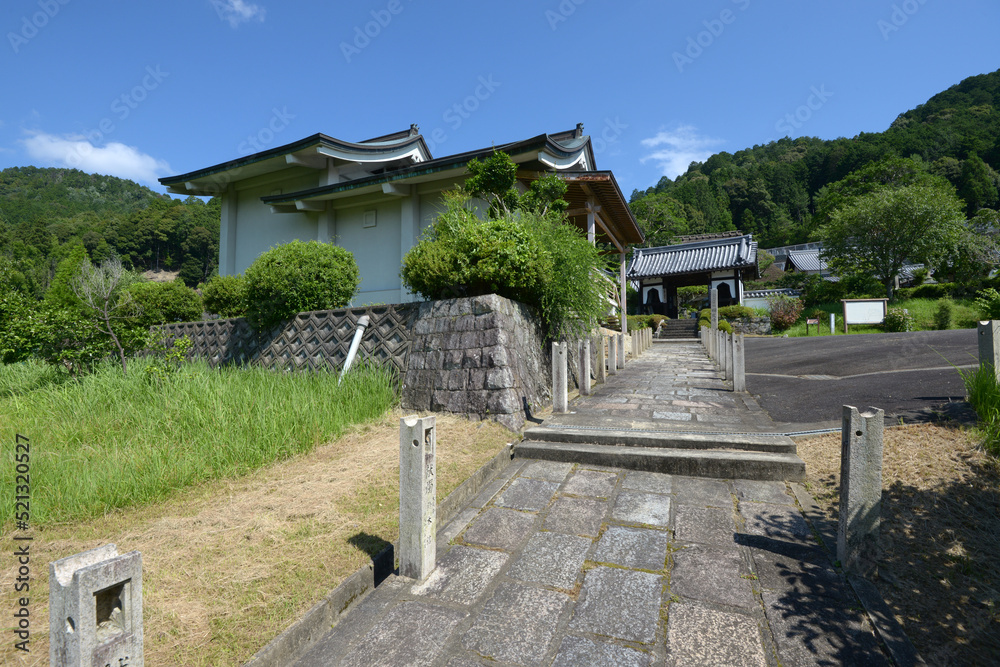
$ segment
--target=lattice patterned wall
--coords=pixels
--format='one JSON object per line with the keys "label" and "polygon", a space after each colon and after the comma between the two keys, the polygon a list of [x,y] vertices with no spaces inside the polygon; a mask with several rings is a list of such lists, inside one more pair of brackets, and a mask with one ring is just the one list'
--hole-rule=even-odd
{"label": "lattice patterned wall", "polygon": [[161,327],[169,336],[177,338],[186,336],[194,343],[190,356],[206,359],[213,365],[256,363],[270,367],[296,369],[339,368],[345,360],[360,317],[367,314],[370,320],[361,343],[359,358],[376,360],[380,363],[391,363],[401,375],[406,371],[412,331],[418,304],[393,304],[389,305],[301,313],[291,320],[265,333],[254,332],[244,318],[223,319],[211,321],[169,324]]}

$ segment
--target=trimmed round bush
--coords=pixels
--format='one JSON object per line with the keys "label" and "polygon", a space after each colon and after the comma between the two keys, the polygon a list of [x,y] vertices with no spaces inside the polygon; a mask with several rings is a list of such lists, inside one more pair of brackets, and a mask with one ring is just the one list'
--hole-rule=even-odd
{"label": "trimmed round bush", "polygon": [[197,321],[202,319],[203,305],[201,298],[195,291],[179,281],[167,283],[147,282],[134,284],[128,288],[128,292],[141,311],[137,318],[138,323],[146,327],[154,325],[175,322]]}
{"label": "trimmed round bush", "polygon": [[207,311],[223,317],[239,317],[244,315],[246,311],[246,283],[243,275],[232,275],[228,276],[216,276],[203,285],[202,292],[205,307]]}
{"label": "trimmed round bush", "polygon": [[273,248],[259,256],[245,272],[246,290],[246,316],[255,329],[266,329],[301,312],[344,308],[357,293],[360,281],[359,271],[352,253],[340,247],[316,241],[301,242],[297,240]]}
{"label": "trimmed round bush", "polygon": [[720,319],[718,323],[718,330],[722,331],[729,334],[733,334],[733,330],[731,324],[726,320]]}

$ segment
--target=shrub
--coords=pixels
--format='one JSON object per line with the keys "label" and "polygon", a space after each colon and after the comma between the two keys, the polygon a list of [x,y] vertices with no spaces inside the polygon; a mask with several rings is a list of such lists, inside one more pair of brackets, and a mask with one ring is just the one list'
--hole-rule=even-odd
{"label": "shrub", "polygon": [[154,325],[176,322],[198,321],[202,319],[203,311],[202,299],[195,291],[178,280],[170,283],[147,282],[134,284],[127,290],[140,312],[137,317],[137,323],[145,328]]}
{"label": "shrub", "polygon": [[246,283],[242,275],[231,275],[229,276],[215,276],[202,287],[204,306],[208,312],[224,317],[240,317],[246,313]]}
{"label": "shrub", "polygon": [[273,248],[259,256],[245,271],[247,318],[256,329],[266,329],[301,312],[345,307],[357,292],[360,281],[359,271],[353,255],[345,249],[329,244],[316,241],[303,242],[297,240]]}
{"label": "shrub", "polygon": [[801,300],[783,295],[776,295],[768,299],[772,328],[777,331],[784,331],[790,328],[799,318],[803,309],[803,304]]}
{"label": "shrub", "polygon": [[988,288],[979,292],[975,298],[975,302],[982,320],[987,320],[1000,319],[1000,294],[994,288]]}
{"label": "shrub", "polygon": [[964,382],[967,394],[967,400],[976,412],[979,419],[979,426],[984,437],[983,448],[994,457],[1000,457],[1000,390],[994,369],[990,364],[982,364],[975,369],[965,372],[959,370]]}
{"label": "shrub", "polygon": [[945,330],[951,327],[953,316],[953,302],[949,299],[942,299],[939,303],[934,315],[934,323],[935,329],[941,330]]}
{"label": "shrub", "polygon": [[914,319],[905,308],[889,308],[885,317],[883,328],[886,332],[901,332],[912,331],[914,326]]}
{"label": "shrub", "polygon": [[645,315],[634,315],[626,317],[629,331],[647,328],[651,328],[650,320],[651,316]]}
{"label": "shrub", "polygon": [[719,308],[719,315],[720,319],[732,320],[737,319],[749,318],[754,316],[754,310],[748,307],[739,305],[732,305]]}
{"label": "shrub", "polygon": [[718,325],[718,330],[731,334],[733,333],[733,329],[731,324],[726,320],[720,318]]}
{"label": "shrub", "polygon": [[550,338],[556,339],[586,332],[592,323],[602,318],[607,308],[603,281],[598,278],[604,263],[599,252],[577,228],[563,223],[561,213],[522,209],[490,219],[481,219],[469,209],[467,195],[459,192],[445,195],[446,209],[404,258],[401,275],[405,286],[429,299],[497,294],[537,308]]}
{"label": "shrub", "polygon": [[658,328],[663,321],[669,319],[665,316],[657,314],[654,314],[649,316],[650,327],[654,329],[654,330]]}

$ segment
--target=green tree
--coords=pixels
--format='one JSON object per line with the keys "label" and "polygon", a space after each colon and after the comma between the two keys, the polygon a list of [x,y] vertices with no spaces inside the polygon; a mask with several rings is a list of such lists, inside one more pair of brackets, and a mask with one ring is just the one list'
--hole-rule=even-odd
{"label": "green tree", "polygon": [[90,261],[84,245],[76,245],[71,250],[68,256],[59,263],[54,277],[44,297],[45,305],[56,308],[81,309],[83,304],[72,288],[73,281],[80,272],[84,263]]}
{"label": "green tree", "polygon": [[887,296],[891,299],[895,277],[900,273],[905,260],[931,264],[949,250],[961,244],[966,225],[961,203],[950,186],[942,187],[915,184],[898,188],[882,187],[854,199],[834,212],[829,223],[820,229],[820,235],[824,244],[824,257],[835,273],[873,276],[884,286]]}

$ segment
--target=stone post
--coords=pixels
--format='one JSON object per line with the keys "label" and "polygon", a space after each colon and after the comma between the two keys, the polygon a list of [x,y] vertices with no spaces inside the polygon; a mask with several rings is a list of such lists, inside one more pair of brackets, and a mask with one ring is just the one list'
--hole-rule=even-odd
{"label": "stone post", "polygon": [[142,667],[144,662],[142,612],[142,559],[138,550],[119,556],[116,545],[110,544],[49,563],[49,604],[50,664],[62,667],[84,667],[126,664],[130,667]]}
{"label": "stone post", "polygon": [[585,338],[579,341],[579,364],[580,394],[588,397],[591,393],[591,342],[589,338]]}
{"label": "stone post", "polygon": [[609,348],[608,359],[608,375],[615,375],[617,371],[618,350],[617,349],[618,337],[614,334],[608,337]]}
{"label": "stone post", "polygon": [[741,333],[734,337],[734,363],[733,388],[734,392],[746,392],[745,365],[745,357],[744,334]]}
{"label": "stone post", "polygon": [[[719,315],[718,310],[718,288],[713,288],[709,290],[710,300],[710,307],[711,311],[710,320],[710,327],[713,332],[718,332]],[[713,358],[718,358],[719,348],[713,344],[713,348],[711,351]],[[713,341],[715,343],[719,342],[717,336]]]}
{"label": "stone post", "polygon": [[436,429],[434,416],[422,417],[413,415],[400,419],[400,476],[399,493],[400,507],[399,530],[399,575],[422,581],[434,570],[436,561]]}
{"label": "stone post", "polygon": [[700,326],[700,341],[703,346],[707,352],[709,348],[708,337],[708,329],[704,326]]}
{"label": "stone post", "polygon": [[997,378],[1000,378],[1000,320],[992,320],[978,322],[978,342],[979,360],[980,366],[991,365]]}
{"label": "stone post", "polygon": [[637,329],[633,331],[631,338],[631,343],[632,353],[633,359],[637,359],[640,353],[640,342],[641,330]]}
{"label": "stone post", "polygon": [[606,364],[608,347],[606,338],[603,334],[599,334],[599,356],[596,370],[597,372],[597,381],[602,384],[607,381],[607,369]]}
{"label": "stone post", "polygon": [[877,408],[869,408],[869,412],[859,413],[856,407],[843,406],[840,494],[840,510],[837,543],[837,557],[845,571],[867,577],[876,573],[881,509],[884,412]]}
{"label": "stone post", "polygon": [[626,362],[626,355],[624,339],[624,334],[619,333],[617,336],[618,339],[617,344],[617,357],[618,367],[624,369]]}
{"label": "stone post", "polygon": [[568,356],[567,343],[553,342],[552,347],[553,413],[564,413],[568,411],[568,382],[567,378]]}
{"label": "stone post", "polygon": [[728,332],[724,332],[725,363],[725,379],[728,381],[732,381],[734,377],[734,371],[733,367],[734,359],[734,351],[733,347],[734,343],[734,335]]}

